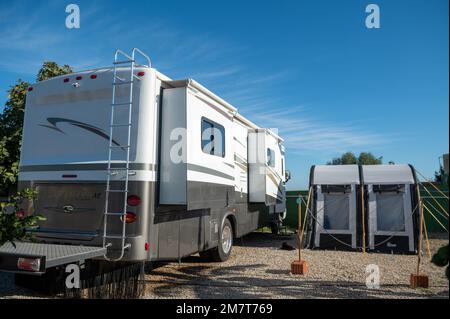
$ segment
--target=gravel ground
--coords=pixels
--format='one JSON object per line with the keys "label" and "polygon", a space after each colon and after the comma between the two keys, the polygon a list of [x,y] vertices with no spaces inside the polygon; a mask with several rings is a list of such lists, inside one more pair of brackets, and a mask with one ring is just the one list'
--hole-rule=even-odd
{"label": "gravel ground", "polygon": [[[449,298],[449,283],[444,274],[444,269],[434,266],[425,258],[421,268],[429,277],[430,289],[409,289],[409,275],[415,271],[417,257],[409,255],[365,254],[355,252],[304,250],[302,256],[309,264],[309,273],[304,276],[290,275],[290,263],[298,257],[298,252],[278,249],[284,241],[295,247],[295,237],[279,237],[266,233],[252,233],[236,243],[230,258],[226,263],[212,263],[204,262],[197,256],[191,256],[180,263],[171,263],[163,265],[147,273],[145,298],[290,298]],[[0,273],[0,298],[39,298],[43,296],[14,285],[14,277],[10,274]],[[380,289],[368,289],[365,284],[366,276],[365,267],[370,264],[377,264],[380,270]],[[430,239],[432,253],[449,241],[446,239]]]}
{"label": "gravel ground", "polygon": [[[202,262],[198,256],[190,257],[180,263],[169,263],[146,274],[147,286],[145,298],[314,298],[449,298],[449,283],[444,274],[443,268],[436,267],[427,260],[423,262],[421,270],[429,276],[430,289],[410,289],[409,284],[410,274],[415,272],[417,256],[407,255],[373,254],[362,255],[362,253],[355,252],[304,250],[302,256],[309,264],[309,273],[303,277],[290,274],[290,263],[298,258],[298,252],[278,249],[284,241],[295,247],[295,237],[282,238],[266,233],[253,233],[245,237],[243,241],[233,248],[232,256],[226,263],[212,263]],[[368,289],[365,284],[366,278],[365,267],[370,264],[379,265],[380,275],[380,289]],[[430,243],[432,253],[445,243],[448,243],[448,239],[432,239]]]}

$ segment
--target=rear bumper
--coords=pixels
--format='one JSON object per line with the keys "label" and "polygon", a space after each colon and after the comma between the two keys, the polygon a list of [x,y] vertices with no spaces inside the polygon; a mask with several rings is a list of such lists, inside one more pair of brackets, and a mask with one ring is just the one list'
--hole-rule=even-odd
{"label": "rear bumper", "polygon": [[[44,231],[38,231],[34,232],[35,239],[44,244],[58,244],[74,246],[92,246],[103,247],[103,242],[102,235],[95,233],[86,233],[86,237],[83,239],[82,233],[70,233],[58,231],[53,231],[48,230]],[[149,251],[146,249],[148,245],[146,245],[147,241],[143,236],[127,236],[124,244],[130,244],[130,247],[126,249],[123,258],[120,260],[126,262],[143,261],[149,260]],[[120,240],[110,239],[105,244],[111,244],[110,248],[108,248],[108,255],[115,256],[120,250],[121,244]],[[103,259],[103,255],[95,258],[97,259]]]}
{"label": "rear bumper", "polygon": [[[14,245],[11,243],[7,243],[0,247],[0,271],[19,273],[35,274],[39,275],[45,273],[46,269],[58,266],[77,262],[102,256],[106,253],[106,248],[100,247],[50,244],[40,243],[35,243],[15,242]],[[23,267],[24,262],[33,261],[35,266],[33,269],[27,269],[27,267]]]}

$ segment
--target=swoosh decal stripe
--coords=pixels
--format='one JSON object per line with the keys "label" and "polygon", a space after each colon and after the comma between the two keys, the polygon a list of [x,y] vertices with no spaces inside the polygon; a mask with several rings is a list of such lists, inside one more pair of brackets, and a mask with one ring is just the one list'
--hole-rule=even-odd
{"label": "swoosh decal stripe", "polygon": [[[57,123],[68,123],[70,124],[86,130],[95,134],[109,141],[110,139],[109,135],[103,130],[102,129],[89,124],[69,119],[62,118],[50,117],[51,118],[47,118],[47,120],[51,125],[40,124],[40,126],[59,131],[60,132],[64,134],[66,133],[57,127]],[[121,145],[117,142],[113,138],[112,143],[118,146],[120,146]]]}

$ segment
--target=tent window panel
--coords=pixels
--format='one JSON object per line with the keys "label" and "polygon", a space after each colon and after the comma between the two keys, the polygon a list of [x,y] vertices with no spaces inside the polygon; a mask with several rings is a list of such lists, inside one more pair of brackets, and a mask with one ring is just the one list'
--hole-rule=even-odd
{"label": "tent window panel", "polygon": [[350,204],[348,195],[340,194],[324,194],[324,229],[331,230],[349,230],[349,208]]}
{"label": "tent window panel", "polygon": [[405,231],[405,219],[404,215],[403,194],[393,194],[379,193],[376,195],[377,215],[377,231],[390,231],[394,232],[399,231]]}

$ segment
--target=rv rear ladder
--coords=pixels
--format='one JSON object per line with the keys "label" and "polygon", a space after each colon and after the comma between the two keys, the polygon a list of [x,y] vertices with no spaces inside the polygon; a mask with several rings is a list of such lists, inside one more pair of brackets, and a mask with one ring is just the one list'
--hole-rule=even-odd
{"label": "rv rear ladder", "polygon": [[[135,57],[137,53],[144,57],[148,63],[147,67],[151,67],[151,62],[149,57],[137,48],[132,49],[131,56],[120,50],[116,50],[114,57],[113,68],[112,95],[109,142],[108,153],[107,178],[106,189],[103,232],[103,247],[107,248],[104,258],[111,261],[120,261],[124,256],[125,250],[130,247],[130,243],[126,243],[126,225],[127,197],[129,190],[129,175],[135,175],[130,170],[131,131],[132,126],[133,92],[133,87],[135,79],[140,80],[134,73],[136,65],[136,61]],[[113,137],[115,127],[127,127],[127,143],[123,145],[117,145]],[[116,106],[124,106],[128,107],[128,123],[116,123],[114,120]],[[121,234],[118,235],[109,233],[108,225],[108,217],[121,217]],[[116,103],[116,87],[120,85],[129,85],[129,89],[128,102],[124,102]],[[110,212],[110,201],[113,194],[122,194],[123,198],[123,205],[121,212]],[[112,151],[115,149],[122,149],[125,153],[125,158],[118,163],[123,167],[116,167],[112,165]],[[118,175],[117,171],[122,171],[125,175],[124,179],[119,179],[120,183],[124,185],[122,189],[111,189],[111,177]],[[121,79],[118,75],[117,65],[122,65],[129,64],[129,72],[128,80]],[[120,255],[113,258],[108,255],[108,249],[118,251]],[[115,245],[109,239],[116,240]],[[119,60],[119,56],[127,60]],[[119,241],[119,247],[117,247],[117,241]]]}

